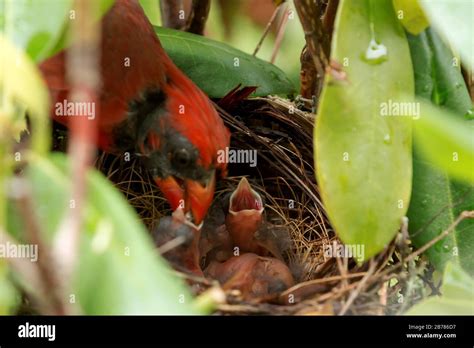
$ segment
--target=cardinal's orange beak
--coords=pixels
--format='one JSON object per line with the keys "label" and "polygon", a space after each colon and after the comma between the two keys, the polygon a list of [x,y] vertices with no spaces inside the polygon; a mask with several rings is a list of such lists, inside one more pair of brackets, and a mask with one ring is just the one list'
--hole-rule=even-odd
{"label": "cardinal's orange beak", "polygon": [[156,177],[154,179],[165,197],[168,201],[173,211],[180,207],[184,210],[185,213],[190,213],[192,221],[196,226],[200,225],[204,219],[210,206],[211,206],[214,194],[215,186],[215,174],[214,171],[206,183],[202,183],[187,179],[183,181],[171,176],[163,179]]}

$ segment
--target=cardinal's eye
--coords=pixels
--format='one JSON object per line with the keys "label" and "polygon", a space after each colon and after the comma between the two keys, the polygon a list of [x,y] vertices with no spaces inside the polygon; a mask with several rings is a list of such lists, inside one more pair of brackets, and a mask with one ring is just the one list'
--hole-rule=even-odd
{"label": "cardinal's eye", "polygon": [[191,155],[187,149],[182,148],[177,150],[173,153],[173,155],[172,160],[173,164],[179,168],[187,167],[190,164],[191,160]]}

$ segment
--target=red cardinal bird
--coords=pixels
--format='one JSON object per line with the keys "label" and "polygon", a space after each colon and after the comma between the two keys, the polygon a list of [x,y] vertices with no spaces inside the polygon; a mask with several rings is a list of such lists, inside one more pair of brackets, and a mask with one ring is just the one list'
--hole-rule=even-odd
{"label": "red cardinal bird", "polygon": [[[101,82],[98,113],[91,122],[95,122],[98,132],[97,146],[107,152],[121,154],[127,151],[133,151],[139,155],[174,210],[183,205],[186,213],[190,213],[193,222],[198,225],[203,219],[212,201],[215,183],[216,170],[225,176],[226,164],[217,162],[218,151],[229,146],[230,135],[207,96],[175,66],[163,49],[150,23],[136,0],[117,0],[102,20],[102,38],[100,64]],[[67,52],[63,51],[41,63],[40,68],[50,90],[53,103],[53,119],[68,127],[69,118],[55,113],[56,107],[67,101],[70,90],[65,72],[65,60]]]}

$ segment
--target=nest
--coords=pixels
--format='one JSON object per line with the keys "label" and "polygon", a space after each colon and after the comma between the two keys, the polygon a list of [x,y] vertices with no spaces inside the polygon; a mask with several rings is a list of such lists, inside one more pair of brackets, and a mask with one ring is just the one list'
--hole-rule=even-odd
{"label": "nest", "polygon": [[[402,234],[380,254],[360,266],[353,259],[325,257],[322,245],[335,243],[340,244],[328,220],[321,201],[315,176],[313,152],[313,134],[314,114],[300,110],[291,102],[277,97],[246,99],[235,108],[226,111],[218,107],[219,112],[232,133],[231,149],[256,150],[258,165],[240,164],[229,164],[229,174],[227,178],[219,181],[216,190],[217,197],[235,188],[240,178],[245,175],[254,187],[264,198],[267,217],[272,223],[287,226],[293,244],[285,256],[298,284],[269,301],[244,302],[231,291],[226,294],[227,300],[216,307],[219,314],[396,314],[404,310],[410,301],[400,301],[400,291],[415,283],[420,275],[421,266],[415,263],[407,264],[402,260],[411,252],[406,239]],[[125,196],[137,212],[148,229],[152,229],[161,217],[171,213],[170,209],[146,171],[142,170],[138,160],[127,161],[112,155],[102,154],[98,159],[96,165],[116,186]],[[190,283],[200,283],[201,288],[219,287],[213,282],[180,273]]]}

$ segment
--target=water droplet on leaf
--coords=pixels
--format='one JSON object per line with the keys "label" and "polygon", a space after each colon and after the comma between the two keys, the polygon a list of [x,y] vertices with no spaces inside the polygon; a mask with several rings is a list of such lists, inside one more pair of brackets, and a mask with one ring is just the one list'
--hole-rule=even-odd
{"label": "water droplet on leaf", "polygon": [[386,45],[381,44],[377,43],[375,39],[371,39],[371,40],[366,51],[364,56],[363,57],[365,61],[371,64],[379,64],[387,60],[388,58],[387,54],[388,54]]}

